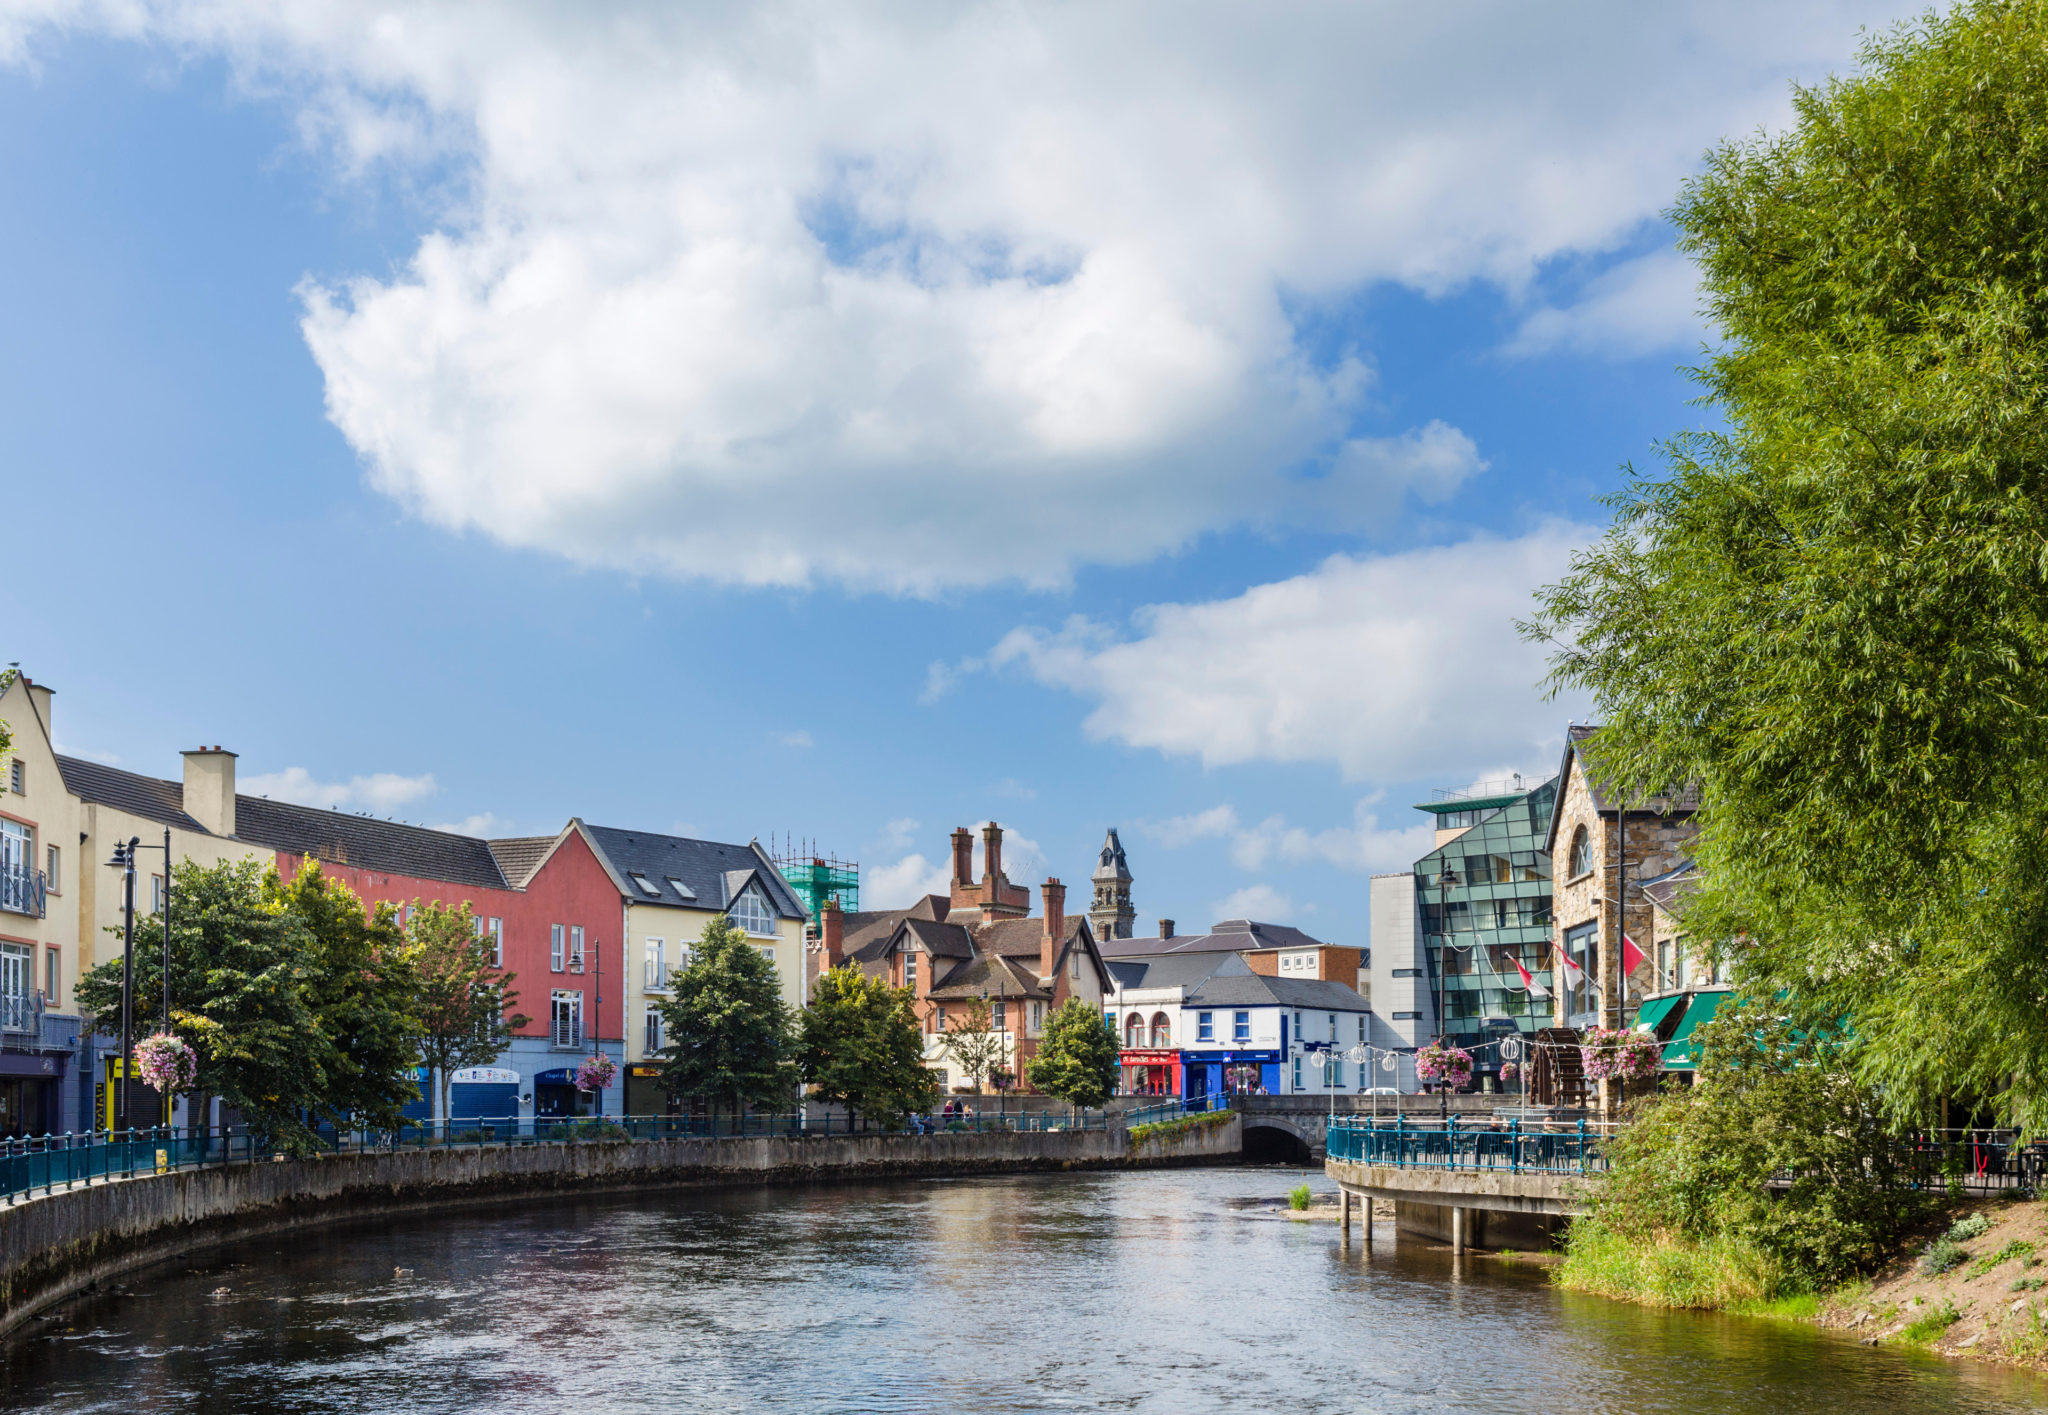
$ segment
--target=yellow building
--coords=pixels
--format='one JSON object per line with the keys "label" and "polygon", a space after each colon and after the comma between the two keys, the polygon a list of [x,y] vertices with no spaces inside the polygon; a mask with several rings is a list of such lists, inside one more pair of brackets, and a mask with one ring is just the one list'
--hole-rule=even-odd
{"label": "yellow building", "polygon": [[776,968],[785,1005],[799,1010],[807,1003],[805,929],[806,915],[802,903],[758,842],[740,845],[588,825],[583,829],[619,889],[626,946],[623,972],[627,1059],[626,1104],[628,1114],[661,1113],[667,1105],[652,1077],[655,1057],[670,1039],[663,1035],[657,1006],[670,996],[670,980],[690,965],[694,947],[711,921],[722,915],[735,921]]}

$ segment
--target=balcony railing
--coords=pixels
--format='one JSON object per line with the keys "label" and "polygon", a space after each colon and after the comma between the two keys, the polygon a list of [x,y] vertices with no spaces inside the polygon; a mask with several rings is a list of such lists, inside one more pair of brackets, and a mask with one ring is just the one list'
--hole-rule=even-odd
{"label": "balcony railing", "polygon": [[0,993],[0,1030],[9,1033],[30,1033],[40,1035],[43,1010],[43,996],[39,993]]}
{"label": "balcony railing", "polygon": [[42,872],[32,870],[25,866],[0,866],[0,911],[40,918],[46,915],[47,876]]}

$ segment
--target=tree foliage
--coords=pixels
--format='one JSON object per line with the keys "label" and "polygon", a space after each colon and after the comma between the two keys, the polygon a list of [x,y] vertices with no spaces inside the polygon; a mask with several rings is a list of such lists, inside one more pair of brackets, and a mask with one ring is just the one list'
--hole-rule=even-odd
{"label": "tree foliage", "polygon": [[793,1027],[773,964],[728,917],[720,916],[704,930],[690,966],[671,979],[671,996],[659,1005],[665,1035],[671,1040],[662,1051],[662,1083],[671,1094],[701,1098],[737,1113],[745,1105],[781,1104],[789,1100],[797,1079],[792,1061]]}
{"label": "tree foliage", "polygon": [[1100,1011],[1079,998],[1070,998],[1047,1015],[1037,1053],[1027,1065],[1027,1079],[1037,1091],[1082,1107],[1100,1107],[1115,1089],[1120,1064],[1117,1040]]}
{"label": "tree foliage", "polygon": [[986,999],[972,999],[964,1008],[950,1014],[944,1037],[947,1048],[957,1064],[968,1086],[978,1094],[1004,1059],[1007,1049],[1006,1036],[994,1027],[992,1010]]}
{"label": "tree foliage", "polygon": [[2048,809],[2048,8],[1981,0],[1868,40],[1859,74],[1797,92],[1791,130],[1718,148],[1672,212],[1722,340],[1694,373],[1718,425],[1672,439],[1661,478],[1635,477],[1613,500],[1613,530],[1544,593],[1528,632],[1554,643],[1554,684],[1592,692],[1605,720],[1587,755],[1617,790],[1642,796],[1693,783],[1704,796],[1696,854],[1706,882],[1687,919],[1692,935],[1735,940],[1741,973],[1812,1020],[1851,1015],[1862,1040],[1853,1064],[1897,1118],[1926,1116],[1944,1090],[1976,1090],[2032,1130],[2048,1119],[2048,872],[2037,867]]}
{"label": "tree foliage", "polygon": [[494,960],[492,941],[482,936],[467,902],[454,911],[437,901],[417,910],[407,927],[417,979],[416,1003],[421,1029],[420,1054],[434,1073],[438,1098],[437,1115],[445,1120],[449,1114],[450,1073],[456,1069],[490,1064],[506,1049],[515,1030],[529,1024],[530,1017],[512,1012],[518,999],[514,974],[502,970]]}
{"label": "tree foliage", "polygon": [[[1832,1032],[1804,1032],[1763,1006],[1730,1004],[1697,1031],[1698,1084],[1649,1101],[1607,1148],[1611,1171],[1595,1192],[1593,1213],[1571,1232],[1566,1282],[1573,1282],[1572,1261],[1589,1268],[1589,1255],[1624,1250],[1650,1257],[1638,1267],[1656,1283],[1685,1268],[1687,1254],[1745,1258],[1751,1288],[1740,1295],[1767,1299],[1789,1290],[1816,1290],[1873,1268],[1887,1258],[1901,1233],[1929,1212],[1930,1196],[1901,1187],[1895,1166],[1900,1154],[1873,1089],[1856,1080],[1846,1049]],[[1674,1306],[1695,1304],[1663,1293]]]}
{"label": "tree foliage", "polygon": [[908,990],[896,989],[848,964],[822,972],[801,1021],[798,1054],[804,1080],[813,1085],[820,1099],[845,1105],[852,1113],[899,1125],[909,1113],[930,1107],[936,1080],[924,1063],[924,1043]]}

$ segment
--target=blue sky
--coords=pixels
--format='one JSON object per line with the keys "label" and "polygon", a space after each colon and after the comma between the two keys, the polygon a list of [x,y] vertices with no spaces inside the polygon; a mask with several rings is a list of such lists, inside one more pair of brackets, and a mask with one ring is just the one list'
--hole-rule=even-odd
{"label": "blue sky", "polygon": [[56,688],[60,747],[171,776],[179,747],[221,742],[273,793],[496,834],[550,831],[568,816],[734,839],[795,833],[864,863],[871,900],[900,900],[930,881],[951,827],[995,817],[1016,832],[1011,874],[1083,884],[1105,825],[1123,827],[1142,913],[1194,927],[1239,910],[1364,943],[1366,879],[1426,847],[1413,805],[1433,788],[1551,764],[1572,703],[1545,703],[1509,621],[1601,519],[1595,499],[1698,413],[1679,369],[1705,336],[1661,213],[1710,143],[1785,121],[1789,86],[1847,68],[1859,25],[1886,23],[1900,6],[1462,7],[1452,16],[1330,6],[1277,27],[1232,8],[959,7],[937,23],[890,8],[583,9],[52,3],[0,13],[0,429],[16,605],[1,654]]}

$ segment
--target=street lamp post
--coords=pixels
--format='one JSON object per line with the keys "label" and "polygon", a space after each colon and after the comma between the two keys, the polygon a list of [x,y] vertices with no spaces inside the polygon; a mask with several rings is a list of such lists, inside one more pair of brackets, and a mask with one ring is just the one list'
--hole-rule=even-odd
{"label": "street lamp post", "polygon": [[[1446,976],[1448,963],[1450,923],[1448,911],[1448,892],[1462,882],[1446,856],[1439,877],[1439,894],[1440,898],[1437,966],[1438,998],[1437,1015],[1439,1048],[1444,1047],[1447,1038],[1446,995]],[[1440,1117],[1448,1119],[1448,1094],[1446,1078],[1440,1077]]]}
{"label": "street lamp post", "polygon": [[140,845],[139,836],[125,842],[117,842],[109,867],[123,870],[123,932],[124,942],[121,1023],[121,1065],[115,1097],[117,1128],[124,1131],[128,1128],[128,1097],[131,1054],[133,943],[135,875],[135,854]]}

